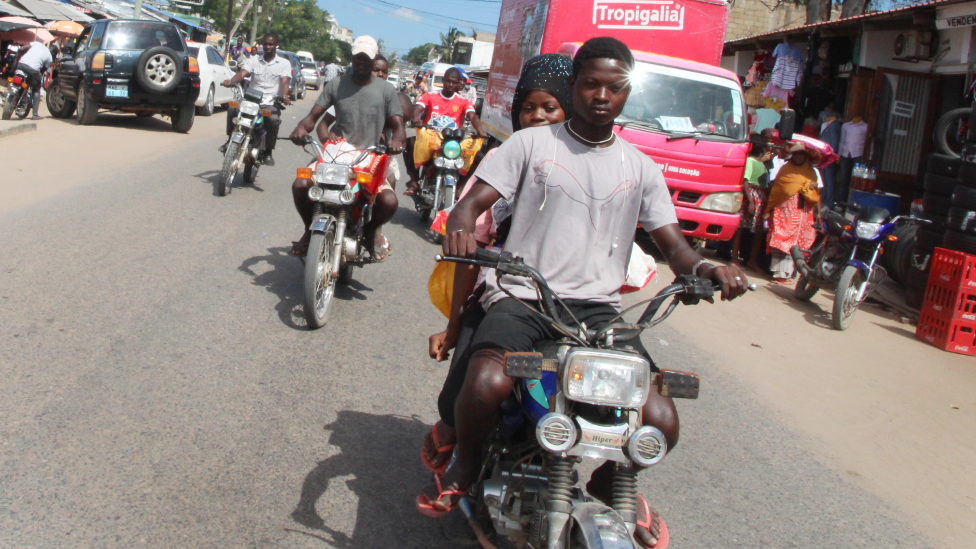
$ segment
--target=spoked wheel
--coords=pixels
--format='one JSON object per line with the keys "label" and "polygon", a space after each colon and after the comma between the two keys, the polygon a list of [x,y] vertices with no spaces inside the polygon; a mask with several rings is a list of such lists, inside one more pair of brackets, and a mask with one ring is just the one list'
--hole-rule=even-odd
{"label": "spoked wheel", "polygon": [[17,97],[16,95],[13,97],[8,99],[8,101],[4,104],[2,112],[2,119],[7,120],[11,119],[13,113],[17,105]]}
{"label": "spoked wheel", "polygon": [[257,164],[252,163],[246,165],[244,169],[243,176],[244,182],[249,185],[253,185],[260,167],[261,166]]}
{"label": "spoked wheel", "polygon": [[21,93],[15,113],[18,118],[23,119],[27,117],[32,104],[30,92],[25,90]]}
{"label": "spoked wheel", "polygon": [[224,196],[231,193],[232,185],[237,172],[239,161],[238,157],[240,152],[241,144],[232,142],[228,144],[224,157],[224,161],[218,182],[217,195]]}
{"label": "spoked wheel", "polygon": [[305,261],[303,300],[305,318],[310,329],[317,329],[323,327],[326,321],[335,288],[336,279],[332,277],[332,257],[334,249],[335,235],[335,226],[331,224],[325,233],[317,232],[312,235]]}
{"label": "spoked wheel", "polygon": [[808,277],[801,275],[796,285],[794,292],[794,297],[800,301],[809,301],[818,292],[819,288],[811,282]]}
{"label": "spoked wheel", "polygon": [[859,305],[858,296],[859,289],[864,280],[864,275],[861,270],[853,266],[846,266],[842,274],[835,294],[832,318],[833,327],[837,330],[842,331],[848,328]]}

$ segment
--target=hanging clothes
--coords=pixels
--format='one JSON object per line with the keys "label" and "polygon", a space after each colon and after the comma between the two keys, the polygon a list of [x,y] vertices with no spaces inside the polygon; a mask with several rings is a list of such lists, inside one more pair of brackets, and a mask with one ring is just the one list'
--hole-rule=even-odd
{"label": "hanging clothes", "polygon": [[795,93],[793,90],[787,90],[780,87],[771,81],[765,88],[762,94],[763,97],[779,100],[788,105],[790,97]]}
{"label": "hanging clothes", "polygon": [[777,45],[772,55],[776,60],[772,72],[771,84],[776,86],[781,89],[789,91],[793,90],[799,86],[802,75],[801,63],[802,61],[802,52],[796,47],[786,43]]}

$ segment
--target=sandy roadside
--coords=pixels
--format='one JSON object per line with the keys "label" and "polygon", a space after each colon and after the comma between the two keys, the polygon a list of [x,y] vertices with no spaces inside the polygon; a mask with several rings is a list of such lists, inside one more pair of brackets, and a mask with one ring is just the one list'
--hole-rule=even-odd
{"label": "sandy roadside", "polygon": [[[859,310],[851,328],[843,333],[829,328],[833,293],[820,292],[809,304],[792,299],[793,288],[770,286],[757,277],[759,290],[735,302],[712,305],[713,314],[681,315],[679,310],[668,323],[702,345],[711,356],[723,357],[720,365],[753,389],[758,397],[777,411],[779,418],[809,440],[809,450],[843,476],[903,509],[920,534],[937,546],[969,549],[976,534],[976,415],[976,359],[942,351],[914,339],[914,327],[870,304]],[[656,288],[673,276],[664,265]]]}

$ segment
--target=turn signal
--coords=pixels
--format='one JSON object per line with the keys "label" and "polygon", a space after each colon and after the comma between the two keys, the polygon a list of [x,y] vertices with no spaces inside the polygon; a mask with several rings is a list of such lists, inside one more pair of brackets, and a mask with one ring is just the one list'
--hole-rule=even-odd
{"label": "turn signal", "polygon": [[894,235],[889,235],[888,238],[888,240],[893,242],[898,241],[898,237]]}
{"label": "turn signal", "polygon": [[373,175],[369,173],[361,172],[356,174],[356,179],[357,183],[364,184],[368,184],[372,183],[373,179]]}
{"label": "turn signal", "polygon": [[230,101],[228,104],[230,108],[235,108],[235,109],[239,108],[239,102],[235,101]]}
{"label": "turn signal", "polygon": [[91,68],[94,70],[103,70],[105,65],[105,54],[101,52],[94,54],[92,60],[92,64]]}
{"label": "turn signal", "polygon": [[844,228],[845,231],[849,231],[852,230],[853,227],[850,225],[845,225]]}
{"label": "turn signal", "polygon": [[297,178],[302,179],[311,179],[314,171],[310,168],[298,168],[297,171]]}
{"label": "turn signal", "polygon": [[270,118],[273,114],[271,110],[267,109],[262,109],[261,112],[262,116]]}
{"label": "turn signal", "polygon": [[198,62],[196,58],[191,56],[192,57],[188,57],[189,62],[188,67],[188,72],[194,74],[199,72],[199,67]]}

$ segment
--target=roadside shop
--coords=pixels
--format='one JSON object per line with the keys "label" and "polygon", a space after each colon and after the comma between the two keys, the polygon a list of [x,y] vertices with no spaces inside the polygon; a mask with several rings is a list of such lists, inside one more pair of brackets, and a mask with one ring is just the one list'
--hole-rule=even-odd
{"label": "roadside shop", "polygon": [[[933,135],[942,114],[972,104],[965,92],[976,77],[976,0],[938,0],[899,9],[786,29],[725,42],[722,65],[739,75],[743,82],[754,128],[771,127],[779,117],[778,111],[787,106],[797,111],[798,131],[816,138],[830,125],[824,123],[833,116],[841,126],[837,153],[841,155],[837,179],[850,181],[850,189],[886,192],[900,213],[907,213],[913,200],[920,196],[926,156],[934,150]],[[954,141],[954,128],[938,128],[946,140]],[[851,174],[870,174],[875,178],[851,179]]]}

